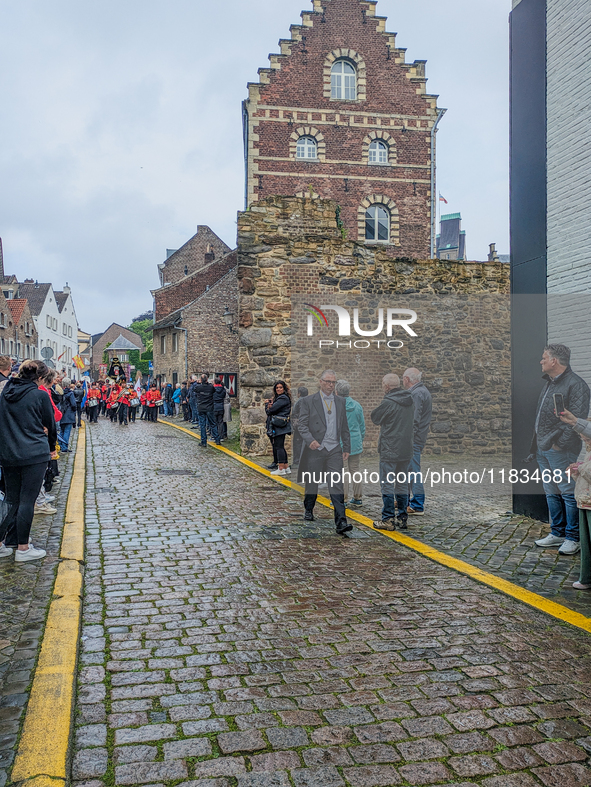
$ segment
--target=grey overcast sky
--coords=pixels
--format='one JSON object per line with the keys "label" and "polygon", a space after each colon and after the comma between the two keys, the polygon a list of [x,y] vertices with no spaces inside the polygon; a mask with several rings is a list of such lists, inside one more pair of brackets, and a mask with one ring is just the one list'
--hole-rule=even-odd
{"label": "grey overcast sky", "polygon": [[[125,324],[152,305],[150,289],[157,286],[157,264],[165,259],[165,248],[178,248],[194,234],[197,224],[207,224],[231,246],[235,244],[236,212],[243,208],[243,167],[241,108],[248,81],[257,81],[257,68],[268,65],[267,54],[278,51],[278,38],[288,38],[290,24],[299,23],[300,10],[311,10],[312,0],[103,0],[0,0],[0,235],[3,239],[6,272],[72,287],[80,328],[95,333],[114,321]],[[388,30],[398,33],[397,45],[407,48],[407,61],[427,59],[428,88],[448,110],[438,136],[438,189],[448,201],[443,212],[461,211],[470,259],[485,259],[490,241],[503,253],[508,253],[508,17],[511,0],[380,0],[377,13],[388,17]]]}

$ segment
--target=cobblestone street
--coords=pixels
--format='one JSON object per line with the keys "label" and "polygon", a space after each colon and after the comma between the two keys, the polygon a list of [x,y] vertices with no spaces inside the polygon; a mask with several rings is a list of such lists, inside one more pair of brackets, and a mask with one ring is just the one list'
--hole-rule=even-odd
{"label": "cobblestone street", "polygon": [[588,635],[428,560],[360,526],[349,540],[335,536],[329,510],[321,510],[313,526],[302,522],[300,497],[219,453],[166,426],[140,423],[125,431],[104,421],[88,430],[87,497],[87,565],[72,777],[79,786],[192,784],[196,787],[385,787],[389,785],[482,784],[488,787],[573,787],[591,784],[591,679]]}
{"label": "cobblestone street", "polygon": [[[535,545],[535,540],[548,534],[550,525],[520,515],[514,516],[509,513],[512,507],[511,486],[497,483],[480,487],[469,484],[448,484],[426,489],[426,508],[424,517],[410,517],[408,534],[437,549],[566,606],[587,616],[591,615],[591,594],[573,589],[572,583],[579,579],[579,554],[575,557],[560,555],[557,548],[541,549]],[[497,478],[501,469],[506,468],[507,458],[484,456],[425,456],[423,460],[423,473],[430,468],[443,468],[451,473],[468,469],[481,471],[481,467],[493,468]],[[379,484],[368,484],[364,486],[363,505],[359,512],[373,519],[381,519],[382,502]],[[379,470],[377,458],[363,456],[362,467],[370,472]],[[268,465],[272,457],[258,457],[257,462],[263,466]]]}

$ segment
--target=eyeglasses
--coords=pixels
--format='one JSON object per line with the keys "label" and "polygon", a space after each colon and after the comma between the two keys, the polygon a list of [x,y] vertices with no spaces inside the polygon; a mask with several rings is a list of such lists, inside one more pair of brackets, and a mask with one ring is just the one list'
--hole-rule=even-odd
{"label": "eyeglasses", "polygon": [[321,380],[321,382],[332,386],[336,385],[336,381],[328,380]]}

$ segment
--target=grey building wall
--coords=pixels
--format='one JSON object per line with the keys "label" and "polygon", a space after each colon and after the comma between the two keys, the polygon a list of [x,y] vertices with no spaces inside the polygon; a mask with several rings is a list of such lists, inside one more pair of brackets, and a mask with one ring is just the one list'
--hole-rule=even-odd
{"label": "grey building wall", "polygon": [[573,368],[591,383],[591,327],[588,314],[588,297],[591,292],[591,56],[591,0],[547,0],[547,244],[548,338],[550,342],[561,342],[571,346]]}

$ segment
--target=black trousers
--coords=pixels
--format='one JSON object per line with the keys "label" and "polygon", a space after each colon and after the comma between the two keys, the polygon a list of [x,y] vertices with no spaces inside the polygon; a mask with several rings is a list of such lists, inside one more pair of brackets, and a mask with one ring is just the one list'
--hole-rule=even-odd
{"label": "black trousers", "polygon": [[182,405],[183,415],[184,421],[191,421],[192,416],[191,409],[190,405],[187,403],[183,403]]}
{"label": "black trousers", "polygon": [[37,464],[18,467],[2,467],[2,473],[5,479],[6,487],[6,501],[10,507],[6,516],[0,525],[0,541],[4,540],[6,546],[15,547],[28,544],[34,513],[35,502],[40,491],[48,465],[47,461]]}
{"label": "black trousers", "polygon": [[334,518],[337,529],[347,523],[344,498],[344,490],[342,481],[343,461],[342,447],[338,446],[330,452],[325,450],[307,451],[308,460],[305,472],[311,474],[311,480],[306,479],[305,488],[304,504],[306,511],[312,511],[316,503],[319,483],[324,483],[324,473],[339,473],[339,482],[333,483],[329,475],[326,479],[329,493],[334,509]]}
{"label": "black trousers", "polygon": [[118,409],[111,408],[108,410],[108,414],[111,422],[115,422],[117,421],[117,417]]}
{"label": "black trousers", "polygon": [[98,417],[99,405],[95,405],[97,406],[89,407],[88,409],[88,413],[90,422],[93,423],[97,423],[98,421]]}
{"label": "black trousers", "polygon": [[128,423],[128,414],[129,406],[124,403],[120,403],[118,410],[118,420],[120,425],[124,423],[127,425]]}
{"label": "black trousers", "polygon": [[287,453],[284,446],[286,434],[281,435],[274,435],[271,439],[273,450],[273,461],[277,464],[288,464],[288,460]]}
{"label": "black trousers", "polygon": [[148,407],[148,420],[152,422],[157,422],[158,420],[158,407],[154,406],[150,407]]}
{"label": "black trousers", "polygon": [[76,404],[76,409],[77,427],[81,427],[82,415],[82,407],[81,402]]}
{"label": "black trousers", "polygon": [[137,409],[138,409],[137,405],[136,407],[129,406],[129,420],[132,424],[136,422]]}

